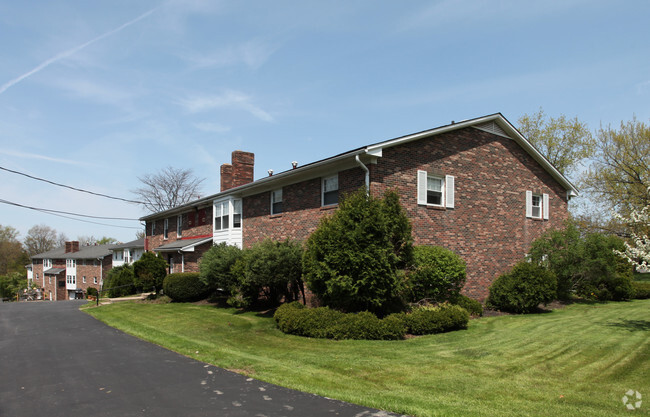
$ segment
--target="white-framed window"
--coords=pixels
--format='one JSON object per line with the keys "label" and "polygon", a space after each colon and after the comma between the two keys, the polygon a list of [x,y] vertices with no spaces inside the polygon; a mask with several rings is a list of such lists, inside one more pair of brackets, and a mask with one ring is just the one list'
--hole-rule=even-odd
{"label": "white-framed window", "polygon": [[67,275],[67,281],[66,279],[67,284],[76,285],[76,276],[72,275]]}
{"label": "white-framed window", "polygon": [[526,192],[526,218],[540,219],[549,220],[549,194],[543,193],[534,193],[530,190]]}
{"label": "white-framed window", "polygon": [[338,179],[338,174],[333,176],[322,178],[322,206],[325,206],[338,204],[338,192],[339,188]]}
{"label": "white-framed window", "polygon": [[76,268],[76,260],[74,259],[68,259],[67,258],[66,263],[67,268]]}
{"label": "white-framed window", "polygon": [[164,219],[163,236],[164,239],[168,239],[169,223],[168,218]]}
{"label": "white-framed window", "polygon": [[271,192],[271,213],[272,215],[279,214],[283,212],[283,198],[282,189],[278,189]]}
{"label": "white-framed window", "polygon": [[39,275],[37,272],[35,275],[35,279],[38,280],[39,280]]}
{"label": "white-framed window", "polygon": [[82,281],[85,285],[86,282],[86,276],[83,276]]}
{"label": "white-framed window", "polygon": [[242,222],[242,199],[235,199],[233,200],[226,200],[214,203],[214,210],[215,216],[214,231],[229,230],[230,228],[237,229],[241,228]]}
{"label": "white-framed window", "polygon": [[121,261],[123,258],[123,252],[121,251],[117,251],[113,252],[113,259],[117,261]]}
{"label": "white-framed window", "polygon": [[93,266],[98,266],[98,260],[93,260]]}
{"label": "white-framed window", "polygon": [[427,171],[417,170],[417,196],[418,204],[437,207],[455,208],[455,177],[450,175],[436,175],[427,173]]}
{"label": "white-framed window", "polygon": [[52,260],[50,259],[43,259],[43,268],[46,269],[52,268]]}
{"label": "white-framed window", "polygon": [[93,277],[93,283],[96,284],[97,284],[97,277]]}
{"label": "white-framed window", "polygon": [[184,215],[183,214],[179,214],[177,217],[177,237],[181,238],[180,237],[182,236],[183,224],[183,219]]}
{"label": "white-framed window", "polygon": [[156,221],[154,220],[152,220],[151,225],[150,235],[153,236],[154,236],[155,232],[155,227]]}

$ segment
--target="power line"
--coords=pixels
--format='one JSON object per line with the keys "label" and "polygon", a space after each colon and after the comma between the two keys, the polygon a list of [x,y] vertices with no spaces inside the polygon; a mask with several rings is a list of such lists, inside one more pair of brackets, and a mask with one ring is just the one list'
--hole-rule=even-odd
{"label": "power line", "polygon": [[34,210],[44,212],[57,213],[89,218],[109,220],[116,220],[135,221],[140,220],[135,218],[107,217],[103,216],[95,216],[82,214],[71,212],[48,209],[28,206],[2,199],[0,199],[0,203],[3,203],[20,207]]}
{"label": "power line", "polygon": [[9,172],[27,177],[36,180],[77,191],[103,197],[122,201],[131,203],[140,204],[144,204],[140,201],[131,200],[90,191],[58,183],[42,178],[37,177],[21,172],[13,170],[0,166],[0,169]]}

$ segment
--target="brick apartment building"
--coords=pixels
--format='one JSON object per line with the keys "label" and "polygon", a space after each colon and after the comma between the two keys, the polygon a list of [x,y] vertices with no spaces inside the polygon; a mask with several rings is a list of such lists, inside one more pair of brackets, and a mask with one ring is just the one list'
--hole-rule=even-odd
{"label": "brick apartment building", "polygon": [[202,254],[214,244],[224,242],[246,248],[265,238],[305,240],[316,228],[321,217],[336,209],[340,197],[365,185],[373,195],[380,195],[386,190],[395,188],[412,223],[415,244],[443,246],[459,254],[467,263],[467,282],[463,292],[474,298],[485,299],[490,283],[524,257],[532,241],[549,229],[562,227],[568,216],[568,201],[578,190],[540,154],[501,114],[493,114],[369,145],[303,166],[294,165],[289,170],[254,181],[254,154],[235,150],[232,155],[232,164],[221,165],[221,189],[218,193],[175,208],[143,217],[146,227],[145,249],[163,253],[173,272],[196,271]]}
{"label": "brick apartment building", "polygon": [[50,301],[84,298],[89,287],[100,289],[103,279],[112,267],[112,258],[110,249],[116,245],[102,245],[80,246],[78,241],[65,242],[65,246],[40,254],[31,257],[32,263],[27,269],[31,269],[31,280],[37,287],[42,289],[43,298]]}

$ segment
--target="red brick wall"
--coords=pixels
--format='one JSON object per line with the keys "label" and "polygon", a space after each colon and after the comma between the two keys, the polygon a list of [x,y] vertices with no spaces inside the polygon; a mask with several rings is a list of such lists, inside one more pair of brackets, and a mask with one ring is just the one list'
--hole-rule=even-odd
{"label": "red brick wall", "polygon": [[[412,221],[415,244],[444,246],[459,254],[467,263],[467,282],[463,292],[474,298],[485,299],[490,284],[498,275],[506,271],[524,256],[533,240],[550,228],[560,228],[568,216],[566,191],[536,162],[512,140],[472,128],[467,128],[384,150],[376,165],[368,164],[371,174],[371,189],[374,195],[380,195],[387,189],[397,189],[408,215]],[[320,207],[320,178],[283,187],[283,214],[270,216],[270,196],[268,192],[244,198],[243,240],[246,247],[264,238],[304,240],[317,226],[321,216],[332,211]],[[417,205],[417,169],[455,177],[455,209],[440,209]],[[549,221],[526,219],[525,214],[525,190],[550,194],[550,217]],[[352,191],[364,184],[364,172],[356,168],[339,173],[339,192]]]}
{"label": "red brick wall", "polygon": [[[321,207],[321,178],[316,178],[283,187],[283,213],[270,216],[270,192],[267,192],[244,198],[243,205],[243,243],[246,248],[267,237],[277,240],[292,239],[304,241],[316,229],[322,216],[331,213],[338,206]],[[339,172],[339,198],[346,193],[355,191],[364,184],[365,173],[360,168],[356,168]]]}

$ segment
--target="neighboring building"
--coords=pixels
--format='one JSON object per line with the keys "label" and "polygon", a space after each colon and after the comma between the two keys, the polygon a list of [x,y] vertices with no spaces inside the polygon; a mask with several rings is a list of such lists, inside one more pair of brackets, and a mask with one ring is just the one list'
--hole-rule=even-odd
{"label": "neighboring building", "polygon": [[132,264],[134,262],[138,261],[144,252],[144,237],[136,240],[122,244],[114,245],[108,250],[112,252],[112,267],[114,268],[119,266]]}
{"label": "neighboring building", "polygon": [[112,266],[112,259],[110,249],[116,245],[102,245],[80,246],[78,241],[65,242],[65,246],[43,253],[32,256],[32,265],[33,283],[43,290],[43,297],[47,300],[66,300],[84,297],[89,287],[100,289],[104,278]]}
{"label": "neighboring building", "polygon": [[443,246],[459,254],[467,263],[467,281],[463,293],[478,299],[485,299],[490,282],[525,256],[532,241],[549,229],[560,228],[568,217],[568,201],[578,190],[558,171],[499,113],[444,126],[363,147],[303,166],[293,163],[292,169],[254,181],[254,154],[235,150],[232,155],[232,164],[221,165],[221,192],[169,210],[143,217],[146,227],[145,249],[163,253],[173,271],[196,271],[201,255],[213,244],[224,242],[246,248],[265,238],[305,240],[316,228],[321,217],[336,209],[341,196],[365,185],[373,195],[380,195],[386,190],[395,189],[412,223],[415,244]]}

